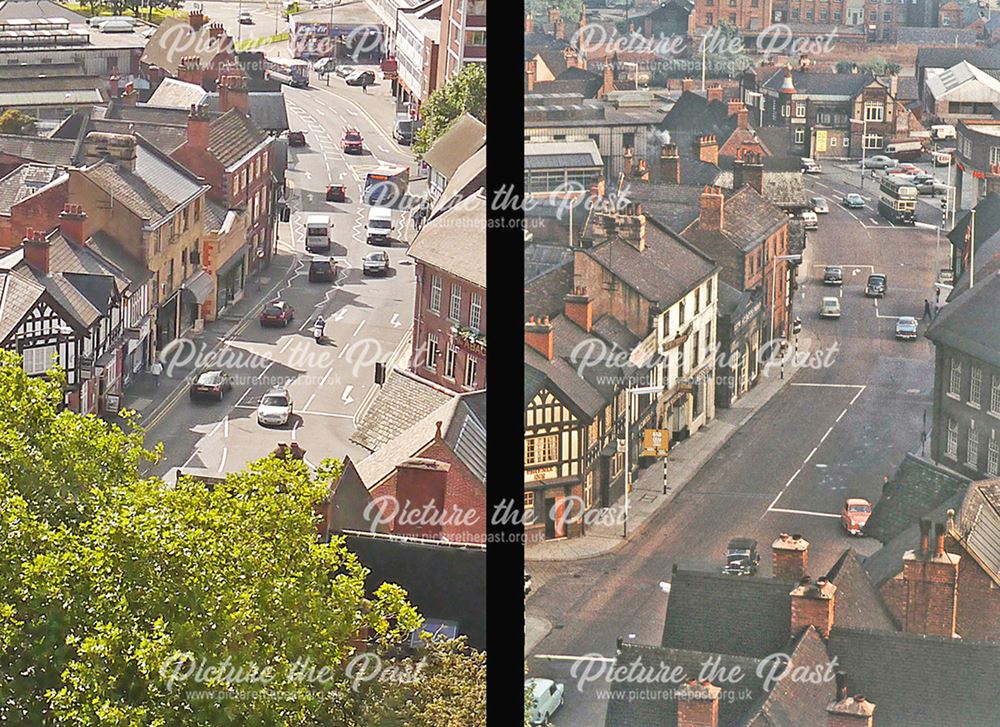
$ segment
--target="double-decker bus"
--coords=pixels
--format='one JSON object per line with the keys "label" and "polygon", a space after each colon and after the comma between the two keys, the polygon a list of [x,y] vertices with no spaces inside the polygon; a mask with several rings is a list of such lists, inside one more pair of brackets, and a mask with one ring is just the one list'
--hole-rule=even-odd
{"label": "double-decker bus", "polygon": [[894,223],[911,225],[915,223],[915,212],[918,193],[917,188],[907,179],[899,179],[892,175],[888,175],[881,181],[878,207],[880,215]]}
{"label": "double-decker bus", "polygon": [[274,57],[264,57],[264,69],[265,77],[296,87],[309,87],[309,63],[303,60]]}

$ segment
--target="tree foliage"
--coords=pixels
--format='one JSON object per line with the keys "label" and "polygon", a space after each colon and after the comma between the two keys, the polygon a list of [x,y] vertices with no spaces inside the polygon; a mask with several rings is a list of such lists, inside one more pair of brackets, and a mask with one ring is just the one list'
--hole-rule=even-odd
{"label": "tree foliage", "polygon": [[[212,487],[184,477],[173,488],[157,478],[140,477],[140,466],[161,454],[145,447],[139,427],[126,432],[99,419],[62,409],[63,378],[54,371],[48,380],[25,376],[18,356],[0,351],[0,528],[0,721],[6,724],[105,727],[160,725],[375,725],[387,723],[383,705],[387,686],[369,683],[352,690],[349,668],[359,633],[368,633],[367,651],[386,657],[422,621],[400,587],[383,583],[369,599],[365,594],[366,569],[338,538],[326,544],[317,541],[313,505],[324,494],[327,480],[314,477],[304,462],[264,457]],[[477,661],[445,650],[439,656],[434,681],[413,700],[449,725],[444,698],[451,693],[449,670],[462,666],[455,690],[470,701],[476,693],[469,681]],[[204,679],[170,680],[198,665],[230,665],[229,671]],[[295,665],[330,669],[331,679],[323,684],[294,678]],[[268,684],[242,682],[240,677],[267,666],[274,670]],[[394,701],[405,704],[413,690],[408,686]]]}
{"label": "tree foliage", "polygon": [[880,76],[885,75],[898,74],[902,67],[896,63],[887,62],[884,58],[876,57],[863,61],[859,62],[847,60],[837,62],[835,68],[837,74],[848,74],[853,73],[856,68],[858,73],[869,73]]}
{"label": "tree foliage", "polygon": [[486,79],[484,64],[470,63],[465,66],[441,88],[433,92],[420,109],[423,125],[415,134],[413,149],[418,156],[422,156],[440,136],[444,134],[455,120],[466,113],[482,121],[486,119]]}
{"label": "tree foliage", "polygon": [[4,111],[0,116],[0,133],[7,134],[22,134],[33,124],[34,120],[29,116],[20,110],[11,108]]}
{"label": "tree foliage", "polygon": [[581,15],[584,9],[584,0],[526,0],[525,5],[525,12],[531,12],[535,19],[543,19],[547,18],[548,8],[554,5],[559,7],[560,13],[560,17],[569,22],[578,22]]}

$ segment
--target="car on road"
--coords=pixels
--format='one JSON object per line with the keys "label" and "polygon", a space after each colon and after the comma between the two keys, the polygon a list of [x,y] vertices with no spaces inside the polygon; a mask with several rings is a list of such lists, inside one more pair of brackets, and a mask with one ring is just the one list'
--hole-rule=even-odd
{"label": "car on road", "polygon": [[308,282],[335,282],[337,275],[336,261],[332,257],[314,256],[310,262],[307,276]]}
{"label": "car on road", "polygon": [[348,86],[358,86],[373,85],[375,82],[375,75],[373,71],[367,70],[358,70],[347,76],[345,80]]}
{"label": "car on road", "polygon": [[801,213],[801,218],[803,222],[803,228],[806,230],[814,230],[818,229],[818,216],[813,210],[806,210]]}
{"label": "car on road", "polygon": [[313,65],[313,71],[319,75],[326,75],[335,71],[335,59],[331,57],[325,57],[317,60]]}
{"label": "car on road", "polygon": [[722,569],[722,574],[733,575],[755,575],[758,567],[760,558],[757,548],[757,541],[751,538],[740,538],[732,538],[727,545],[726,554],[726,562]]}
{"label": "car on road", "polygon": [[922,170],[918,167],[914,165],[906,163],[907,164],[900,164],[897,166],[887,170],[886,174],[894,176],[899,175],[913,175],[922,173]]}
{"label": "car on road", "polygon": [[823,297],[821,303],[819,316],[823,318],[839,318],[841,314],[840,300],[836,297]]}
{"label": "car on road", "polygon": [[288,143],[290,147],[302,147],[306,146],[305,133],[301,131],[288,131]]}
{"label": "car on road", "polygon": [[270,302],[265,305],[259,317],[261,326],[278,326],[287,327],[294,319],[294,310],[291,305],[279,299]]}
{"label": "car on road", "polygon": [[341,64],[334,67],[333,71],[335,75],[340,77],[345,78],[353,73],[357,70],[354,66]]}
{"label": "car on road", "polygon": [[865,297],[884,297],[887,291],[887,277],[883,274],[869,274],[866,284],[865,291]]}
{"label": "car on road", "polygon": [[818,174],[822,173],[822,167],[813,158],[801,158],[801,172],[805,174]]}
{"label": "car on road", "polygon": [[839,266],[826,266],[824,270],[823,281],[823,285],[842,285],[843,281],[843,269]]}
{"label": "car on road", "polygon": [[341,145],[343,153],[363,154],[363,137],[359,131],[355,128],[349,126],[345,131],[341,139]]}
{"label": "car on road", "polygon": [[266,426],[283,426],[287,424],[293,412],[293,403],[288,390],[284,387],[275,387],[266,392],[262,397],[257,409],[257,420],[259,425]]}
{"label": "car on road", "polygon": [[844,528],[849,534],[858,536],[863,535],[863,530],[869,519],[872,512],[872,506],[871,502],[863,498],[846,498],[841,513],[841,522]]}
{"label": "car on road", "polygon": [[881,155],[874,155],[863,160],[862,164],[864,169],[885,169],[894,167],[897,165],[897,161],[887,156]]}
{"label": "car on road", "polygon": [[530,721],[531,725],[544,725],[549,723],[551,717],[564,702],[564,696],[565,686],[550,679],[538,678],[530,678],[525,681],[525,691],[530,693],[532,702]]}
{"label": "car on road", "polygon": [[825,197],[813,197],[811,200],[812,210],[818,214],[825,214],[829,213],[829,206]]}
{"label": "car on road", "polygon": [[895,338],[903,340],[916,340],[918,327],[918,322],[915,317],[909,316],[902,316],[897,318],[895,326]]}
{"label": "car on road", "polygon": [[252,15],[249,11],[240,11],[237,19],[239,24],[253,25],[254,21]]}
{"label": "car on road", "polygon": [[918,194],[936,196],[947,194],[949,186],[933,178],[913,182],[917,189]]}
{"label": "car on road", "polygon": [[336,184],[332,185],[328,185],[326,191],[326,201],[333,202],[346,202],[346,186],[342,184]]}
{"label": "car on road", "polygon": [[860,194],[854,193],[848,193],[843,199],[844,206],[851,208],[865,208],[865,200]]}
{"label": "car on road", "polygon": [[934,166],[949,166],[953,161],[952,152],[948,151],[938,151],[933,153],[932,158]]}
{"label": "car on road", "polygon": [[386,275],[390,267],[390,260],[387,252],[383,251],[375,251],[364,256],[363,263],[363,275]]}
{"label": "car on road", "polygon": [[189,395],[191,400],[206,398],[222,401],[226,392],[232,389],[232,383],[230,378],[225,372],[218,370],[210,370],[199,374],[189,389]]}

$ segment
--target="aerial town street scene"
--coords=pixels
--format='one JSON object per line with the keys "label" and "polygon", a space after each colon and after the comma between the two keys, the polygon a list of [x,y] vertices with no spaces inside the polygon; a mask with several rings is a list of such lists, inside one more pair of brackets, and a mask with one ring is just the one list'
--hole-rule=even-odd
{"label": "aerial town street scene", "polygon": [[1000,652],[1000,92],[1000,15],[988,0],[885,2],[768,0],[539,0],[527,3],[524,18],[524,300],[525,724],[617,727],[771,725],[968,726],[996,724]]}
{"label": "aerial town street scene", "polygon": [[0,462],[0,537],[6,555],[0,583],[0,722],[14,725],[486,725],[486,0],[168,1],[14,0],[0,4]]}

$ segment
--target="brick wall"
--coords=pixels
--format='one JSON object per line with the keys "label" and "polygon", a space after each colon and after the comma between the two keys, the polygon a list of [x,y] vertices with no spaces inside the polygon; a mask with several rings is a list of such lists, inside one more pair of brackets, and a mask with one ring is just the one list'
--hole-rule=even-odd
{"label": "brick wall", "polygon": [[9,216],[0,216],[0,249],[8,249],[20,245],[28,227],[47,231],[59,225],[58,215],[68,198],[69,188],[67,181],[12,205]]}
{"label": "brick wall", "polygon": [[626,325],[634,335],[644,338],[649,334],[649,323],[650,301],[643,298],[633,289],[619,280],[613,291],[607,291],[608,283],[601,265],[583,252],[576,252],[574,267],[574,285],[585,287],[589,291],[602,291],[593,297],[593,321],[606,314],[610,314],[616,319]]}

